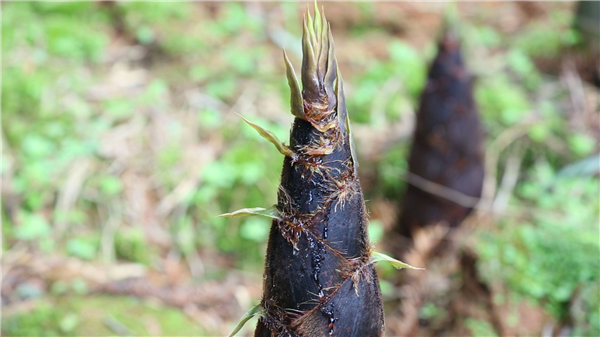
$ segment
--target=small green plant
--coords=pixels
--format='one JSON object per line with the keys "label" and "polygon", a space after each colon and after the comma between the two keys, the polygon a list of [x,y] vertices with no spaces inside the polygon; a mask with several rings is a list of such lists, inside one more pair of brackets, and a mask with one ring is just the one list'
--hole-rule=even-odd
{"label": "small green plant", "polygon": [[144,233],[140,226],[134,227],[122,228],[118,230],[115,236],[115,251],[117,259],[123,259],[134,262],[142,263],[146,264],[150,262],[150,257],[152,250],[146,243]]}
{"label": "small green plant", "polygon": [[464,323],[466,328],[470,330],[473,336],[485,336],[494,337],[498,336],[494,329],[488,322],[471,318],[467,318]]}
{"label": "small green plant", "polygon": [[600,305],[598,296],[580,296],[594,293],[600,285],[600,263],[597,258],[600,254],[600,247],[597,242],[598,232],[597,217],[600,212],[597,191],[598,181],[594,178],[583,179],[578,177],[560,178],[548,164],[543,162],[536,165],[529,173],[531,181],[523,184],[517,191],[522,203],[536,210],[528,220],[520,223],[503,221],[497,233],[482,234],[482,240],[478,246],[481,259],[479,267],[487,282],[502,280],[515,292],[541,304],[558,319],[564,319],[573,315],[571,299],[586,298],[578,301],[584,309],[577,316],[575,329],[587,335],[595,335],[599,333],[597,321]]}

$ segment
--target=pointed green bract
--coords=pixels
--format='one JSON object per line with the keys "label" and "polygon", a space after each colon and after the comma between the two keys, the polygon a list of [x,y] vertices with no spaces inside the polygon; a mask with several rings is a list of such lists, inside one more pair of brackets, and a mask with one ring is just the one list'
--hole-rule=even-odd
{"label": "pointed green bract", "polygon": [[347,132],[349,136],[350,141],[351,155],[353,163],[354,169],[354,173],[357,177],[358,173],[357,171],[359,164],[357,160],[355,144],[352,138],[352,130],[349,117],[347,113],[346,115],[345,122],[346,122]]}
{"label": "pointed green bract", "polygon": [[303,56],[301,72],[302,78],[303,90],[308,91],[315,91],[319,86],[319,82],[316,76],[315,52],[317,49],[313,28],[312,19],[308,12],[304,21],[302,42],[303,50]]}
{"label": "pointed green bract", "polygon": [[334,43],[329,23],[327,27],[328,40],[329,44],[327,60],[327,71],[325,75],[325,88],[329,97],[334,96],[333,89],[333,83],[337,76],[337,61],[334,55]]}
{"label": "pointed green bract", "polygon": [[330,47],[330,40],[328,37],[327,30],[328,24],[324,15],[324,11],[323,11],[320,18],[321,24],[317,28],[316,34],[320,35],[319,36],[319,40],[321,48],[318,55],[317,64],[318,73],[320,78],[325,78],[325,73],[329,56],[332,50]]}
{"label": "pointed green bract", "polygon": [[252,216],[262,216],[274,219],[280,219],[279,213],[276,207],[274,206],[268,208],[257,207],[253,208],[246,208],[238,210],[233,212],[221,214],[217,217],[229,217]]}
{"label": "pointed green bract", "polygon": [[316,46],[315,49],[316,55],[313,56],[317,56],[322,52],[323,48],[323,44],[321,38],[321,32],[323,25],[323,19],[318,9],[318,7],[315,0],[314,7],[314,13],[315,19],[314,17],[313,31],[312,31],[314,38]]}
{"label": "pointed green bract", "polygon": [[405,269],[424,270],[424,268],[420,268],[412,266],[408,264],[393,258],[385,254],[377,252],[372,252],[371,255],[371,262],[375,263],[377,262],[384,261],[389,263],[394,267],[397,269]]}
{"label": "pointed green bract", "polygon": [[264,314],[264,310],[261,304],[257,304],[248,311],[240,320],[240,321],[234,330],[228,337],[232,337],[242,329],[245,324],[246,323],[252,318],[257,315],[261,318]]}
{"label": "pointed green bract", "polygon": [[292,65],[284,49],[283,54],[286,66],[286,74],[287,78],[291,91],[291,111],[293,115],[304,120],[303,102],[301,88]]}
{"label": "pointed green bract", "polygon": [[305,21],[305,28],[311,43],[314,47],[316,44],[316,39],[314,33],[314,24],[310,11],[307,10]]}
{"label": "pointed green bract", "polygon": [[291,149],[283,144],[276,136],[273,132],[264,129],[258,125],[247,120],[247,119],[240,115],[240,116],[246,123],[252,127],[264,138],[276,146],[276,147],[281,154],[292,157],[294,153]]}
{"label": "pointed green bract", "polygon": [[359,164],[357,160],[356,149],[354,141],[352,136],[352,132],[351,123],[345,105],[345,99],[343,89],[343,81],[339,69],[336,69],[337,73],[336,80],[336,93],[338,105],[338,117],[341,126],[345,126],[345,130],[348,136],[350,144],[351,156],[353,163],[354,171],[354,175],[358,177],[358,168]]}

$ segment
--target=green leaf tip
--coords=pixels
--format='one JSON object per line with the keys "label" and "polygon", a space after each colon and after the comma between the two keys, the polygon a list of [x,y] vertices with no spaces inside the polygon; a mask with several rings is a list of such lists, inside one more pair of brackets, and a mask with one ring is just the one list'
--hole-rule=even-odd
{"label": "green leaf tip", "polygon": [[382,261],[390,263],[391,265],[397,269],[404,269],[425,270],[424,268],[420,268],[412,266],[406,263],[400,261],[389,256],[385,254],[373,251],[371,254],[371,262],[375,263],[378,262]]}
{"label": "green leaf tip", "polygon": [[345,120],[348,136],[350,144],[351,154],[351,158],[353,163],[354,173],[355,177],[358,177],[358,172],[357,172],[359,165],[357,158],[356,151],[356,146],[353,140],[352,130],[350,122],[349,116],[346,112]]}
{"label": "green leaf tip", "polygon": [[274,133],[263,128],[256,124],[251,122],[242,116],[238,114],[245,122],[253,128],[264,138],[273,144],[278,150],[282,154],[291,157],[295,157],[296,155],[292,150],[281,142]]}
{"label": "green leaf tip", "polygon": [[232,212],[219,215],[217,217],[230,217],[251,216],[255,216],[255,215],[267,217],[275,219],[280,219],[278,209],[274,206],[268,208],[257,207],[253,208],[246,208],[242,209]]}
{"label": "green leaf tip", "polygon": [[261,304],[257,304],[248,311],[240,320],[240,321],[234,330],[229,336],[230,337],[234,337],[243,327],[250,319],[257,315],[260,317],[264,317],[264,310]]}
{"label": "green leaf tip", "polygon": [[305,119],[304,115],[303,104],[302,92],[292,64],[291,63],[284,49],[283,52],[284,59],[286,66],[286,74],[288,82],[291,92],[291,96],[290,101],[292,114],[298,118]]}
{"label": "green leaf tip", "polygon": [[337,93],[334,87],[334,81],[338,76],[337,61],[334,54],[334,44],[333,37],[331,31],[330,25],[328,24],[327,30],[329,46],[326,63],[327,70],[325,76],[325,88],[327,92],[328,96],[332,96]]}
{"label": "green leaf tip", "polygon": [[314,45],[316,41],[314,33],[314,24],[313,19],[307,5],[307,10],[305,20],[306,26],[305,28],[307,33],[311,40],[310,42]]}
{"label": "green leaf tip", "polygon": [[315,0],[314,2],[314,25],[313,27],[315,36],[318,41],[321,37],[321,32],[324,24],[323,20],[324,21],[322,16],[318,8],[317,2]]}

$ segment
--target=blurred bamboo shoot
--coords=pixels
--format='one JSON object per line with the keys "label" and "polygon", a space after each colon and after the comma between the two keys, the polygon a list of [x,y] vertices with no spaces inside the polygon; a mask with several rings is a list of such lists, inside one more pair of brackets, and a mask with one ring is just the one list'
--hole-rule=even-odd
{"label": "blurred bamboo shoot", "polygon": [[407,238],[412,238],[414,231],[418,228],[434,224],[443,224],[456,228],[471,211],[474,205],[467,205],[448,197],[448,193],[441,193],[446,191],[459,192],[454,194],[466,196],[475,201],[481,196],[484,176],[483,134],[480,123],[478,111],[473,99],[472,81],[463,63],[459,42],[455,33],[451,28],[446,28],[438,46],[438,54],[430,67],[426,86],[422,94],[409,160],[409,172],[422,180],[437,184],[440,189],[440,193],[432,193],[412,184],[409,185],[402,201],[400,219],[394,231]]}

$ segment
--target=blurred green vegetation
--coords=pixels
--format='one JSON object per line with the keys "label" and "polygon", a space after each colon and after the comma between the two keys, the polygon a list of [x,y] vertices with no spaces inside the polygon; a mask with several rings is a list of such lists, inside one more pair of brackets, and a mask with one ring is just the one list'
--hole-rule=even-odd
{"label": "blurred green vegetation", "polygon": [[[600,249],[598,243],[598,216],[600,209],[597,178],[567,178],[558,176],[547,162],[539,162],[528,171],[529,180],[518,187],[516,192],[522,203],[536,211],[529,214],[524,221],[515,222],[510,219],[503,219],[494,231],[482,234],[482,239],[478,244],[478,249],[481,255],[480,267],[487,282],[493,283],[500,279],[513,291],[545,307],[549,313],[563,320],[573,315],[576,328],[572,335],[593,336],[600,330],[599,310],[600,306],[599,290]],[[574,308],[576,302],[581,302],[578,308]]]}
{"label": "blurred green vegetation", "polygon": [[199,336],[206,335],[206,331],[194,324],[179,310],[171,308],[166,308],[150,301],[143,301],[132,298],[120,298],[105,296],[88,296],[84,298],[80,296],[72,296],[68,298],[62,296],[52,300],[46,299],[38,302],[34,311],[24,314],[17,315],[3,322],[3,331],[10,335],[19,336],[61,336],[65,335],[96,336],[105,336],[114,335],[117,329],[119,334],[134,335],[154,335],[158,332],[168,336],[185,335],[192,335]]}
{"label": "blurred green vegetation", "polygon": [[[240,113],[286,140],[292,117],[287,111],[289,96],[280,52],[267,19],[243,3],[204,4],[177,2],[123,2],[112,4],[97,2],[11,2],[2,4],[2,107],[3,254],[21,242],[40,254],[56,254],[93,262],[129,261],[160,269],[161,260],[174,250],[187,261],[206,256],[203,274],[195,275],[195,281],[225,278],[229,269],[252,271],[259,282],[270,222],[260,217],[225,219],[214,216],[245,207],[266,207],[275,203],[282,157],[233,113]],[[535,60],[552,57],[580,42],[577,32],[569,28],[572,13],[557,5],[546,18],[533,19],[521,28],[517,39],[486,22],[461,22],[466,62],[475,75],[475,91],[491,150],[498,158],[494,171],[500,182],[509,156],[522,153],[520,175],[505,216],[499,216],[496,226],[478,231],[479,267],[487,282],[504,284],[510,293],[538,303],[559,321],[572,320],[577,335],[600,335],[598,215],[600,211],[598,174],[565,176],[560,170],[599,151],[588,122],[576,122],[579,115],[570,111],[569,91],[556,75],[539,72]],[[342,64],[351,120],[376,132],[414,112],[426,78],[427,65],[435,53],[434,39],[421,49],[380,29],[382,56],[375,59],[352,58],[356,51],[338,47],[337,56]],[[134,333],[149,334],[137,319],[146,314],[157,318],[164,334],[201,333],[205,330],[191,325],[173,309],[147,307],[129,299],[64,297],[32,291],[30,295],[40,301],[32,313],[3,317],[2,332],[6,335],[62,335],[100,333],[107,328],[88,324],[98,312],[109,307],[112,315]],[[367,199],[398,199],[405,187],[401,172],[405,172],[409,137],[405,137],[384,152],[374,164],[378,184],[366,187]],[[298,3],[269,4],[279,19],[276,33],[289,35],[286,48],[293,50],[299,39]],[[334,30],[335,40],[367,42],[375,28],[373,4],[359,3],[361,18],[345,32]],[[466,326],[475,335],[492,331],[486,322],[471,320]],[[394,290],[384,277],[395,271],[382,267],[384,295]],[[370,233],[377,239],[383,237],[382,225],[376,221]],[[154,221],[164,228],[159,240],[152,235]],[[214,255],[226,257],[222,265],[210,263]],[[429,316],[442,309],[429,306],[422,311]],[[496,140],[510,139],[511,132],[518,135],[505,144]],[[299,56],[292,53],[292,63],[299,64]],[[140,193],[131,184],[145,186]]]}

